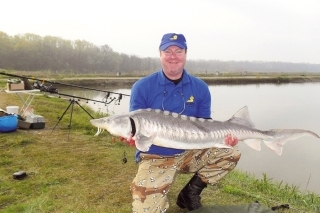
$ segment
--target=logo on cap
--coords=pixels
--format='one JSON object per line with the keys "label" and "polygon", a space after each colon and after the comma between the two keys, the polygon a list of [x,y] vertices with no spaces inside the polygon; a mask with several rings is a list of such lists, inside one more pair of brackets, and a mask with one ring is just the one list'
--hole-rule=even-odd
{"label": "logo on cap", "polygon": [[178,36],[177,35],[173,35],[171,39],[170,37],[170,40],[177,40],[178,38]]}

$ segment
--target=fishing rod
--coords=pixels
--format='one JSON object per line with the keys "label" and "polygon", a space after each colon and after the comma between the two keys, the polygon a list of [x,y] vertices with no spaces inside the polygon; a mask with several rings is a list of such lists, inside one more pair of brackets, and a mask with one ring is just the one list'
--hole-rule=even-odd
{"label": "fishing rod", "polygon": [[39,79],[32,77],[23,76],[19,75],[9,74],[4,72],[0,72],[0,74],[12,77],[21,78],[23,78],[35,80],[43,82],[46,82],[54,84],[77,88],[90,90],[102,92],[106,92],[108,94],[112,93],[113,94],[117,94],[123,96],[131,96],[126,94],[114,92],[103,90],[92,88],[81,86],[69,84],[63,83],[52,81],[41,79]]}
{"label": "fishing rod", "polygon": [[101,101],[93,99],[80,97],[80,96],[71,95],[57,92],[58,93],[52,93],[50,94],[55,94],[59,95],[59,99],[61,95],[62,96],[63,96],[75,98],[79,100],[85,100],[87,104],[89,102],[87,101],[92,101],[96,103],[96,102],[98,103],[102,103],[106,105],[109,104],[114,101],[120,102],[122,98],[121,93],[118,98],[114,97],[110,98],[111,97],[107,97],[111,100],[108,102],[107,103],[107,98],[105,98],[102,100],[106,99],[105,101]]}
{"label": "fishing rod", "polygon": [[[74,98],[85,100],[87,101],[85,102],[91,101],[105,104],[105,105],[109,104],[114,101],[115,101],[115,105],[120,105],[120,101],[122,100],[123,95],[127,96],[129,96],[121,93],[117,93],[108,91],[99,90],[97,91],[101,91],[106,92],[106,94],[102,101],[97,100],[78,96],[61,93],[58,92],[58,90],[51,90],[51,89],[50,85],[47,89],[41,90],[41,85],[37,84],[37,85],[40,89],[40,91],[49,92],[52,94],[56,94],[60,96],[64,96]],[[22,76],[11,74],[0,72],[0,74],[6,75],[8,76],[20,78],[24,79],[31,79],[39,81],[42,81],[39,79],[37,79],[29,77]],[[110,97],[111,92],[113,94],[118,94],[118,98],[114,97]],[[72,85],[70,86],[80,87],[81,89],[81,86]],[[68,86],[70,85],[61,83],[62,85],[66,85]],[[88,88],[89,89],[95,90],[96,89]],[[49,82],[51,81],[46,81]],[[58,84],[60,84],[59,82]],[[109,98],[109,102],[108,100]]]}

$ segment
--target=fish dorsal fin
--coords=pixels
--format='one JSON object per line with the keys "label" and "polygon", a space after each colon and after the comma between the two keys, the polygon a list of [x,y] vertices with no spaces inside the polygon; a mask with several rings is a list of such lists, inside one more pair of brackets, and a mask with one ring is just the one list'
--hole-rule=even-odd
{"label": "fish dorsal fin", "polygon": [[248,127],[252,128],[254,127],[254,123],[251,121],[249,113],[247,106],[245,106],[242,108],[233,115],[228,121],[234,123],[244,125]]}

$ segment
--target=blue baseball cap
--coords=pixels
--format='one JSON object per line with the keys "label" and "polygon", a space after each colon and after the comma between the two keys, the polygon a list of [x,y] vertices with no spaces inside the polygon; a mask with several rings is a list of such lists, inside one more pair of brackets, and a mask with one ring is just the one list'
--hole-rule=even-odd
{"label": "blue baseball cap", "polygon": [[170,33],[163,35],[163,36],[159,47],[162,52],[170,46],[177,46],[183,49],[187,49],[186,39],[185,38],[183,34]]}

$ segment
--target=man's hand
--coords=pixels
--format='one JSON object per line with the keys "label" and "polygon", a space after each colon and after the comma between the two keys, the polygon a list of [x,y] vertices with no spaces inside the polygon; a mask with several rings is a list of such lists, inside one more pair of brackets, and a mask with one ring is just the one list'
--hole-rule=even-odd
{"label": "man's hand", "polygon": [[237,137],[233,137],[231,134],[227,134],[227,135],[224,140],[225,144],[232,146],[233,146],[237,145],[238,141],[238,138]]}
{"label": "man's hand", "polygon": [[135,146],[135,141],[136,140],[132,139],[132,135],[127,139],[125,138],[120,136],[119,140],[120,138],[120,140],[125,142],[129,145],[131,146]]}

